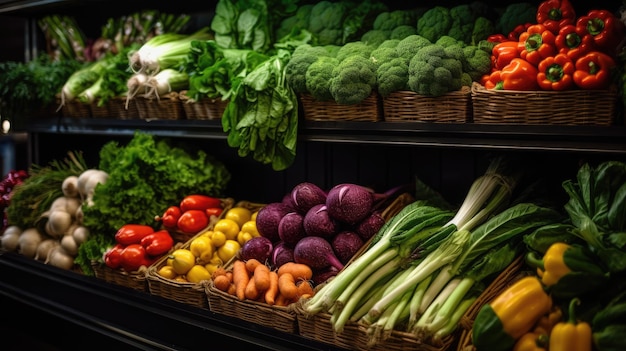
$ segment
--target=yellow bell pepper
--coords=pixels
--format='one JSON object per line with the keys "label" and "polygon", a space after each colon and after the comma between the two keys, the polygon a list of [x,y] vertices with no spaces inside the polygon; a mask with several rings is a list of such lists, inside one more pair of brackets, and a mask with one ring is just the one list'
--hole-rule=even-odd
{"label": "yellow bell pepper", "polygon": [[552,310],[552,300],[545,290],[537,276],[526,276],[513,283],[505,289],[491,301],[481,307],[475,319],[472,330],[472,337],[474,345],[478,351],[488,350],[493,351],[508,351],[513,347],[518,339],[531,330],[540,318]]}
{"label": "yellow bell pepper", "polygon": [[173,267],[173,269],[177,274],[182,275],[186,274],[195,264],[195,257],[191,251],[187,249],[177,249],[172,252],[168,257],[167,264]]}
{"label": "yellow bell pepper", "polygon": [[534,331],[532,331],[525,334],[516,341],[514,348],[513,346],[513,351],[547,351],[548,341],[548,335]]}
{"label": "yellow bell pepper", "polygon": [[212,257],[214,251],[214,247],[211,240],[208,236],[197,236],[191,241],[189,249],[193,253],[196,258],[197,263],[204,264],[208,263]]}
{"label": "yellow bell pepper", "polygon": [[192,283],[198,283],[201,281],[206,280],[210,280],[211,278],[211,273],[202,265],[197,264],[192,267],[191,268],[185,275],[187,280]]}
{"label": "yellow bell pepper", "polygon": [[557,324],[552,329],[550,334],[549,351],[591,351],[593,343],[592,340],[592,330],[590,324],[576,319],[575,310],[575,306],[581,302],[578,298],[573,298],[570,303],[568,314],[568,320]]}

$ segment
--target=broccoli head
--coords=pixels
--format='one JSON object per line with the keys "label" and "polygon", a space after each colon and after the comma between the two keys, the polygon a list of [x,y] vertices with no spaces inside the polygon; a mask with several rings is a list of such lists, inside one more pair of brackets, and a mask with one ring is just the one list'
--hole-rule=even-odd
{"label": "broccoli head", "polygon": [[357,104],[361,102],[369,96],[376,85],[376,66],[371,60],[360,55],[353,55],[346,58],[333,68],[330,84],[330,92],[336,102],[340,104]]}
{"label": "broccoli head", "polygon": [[319,56],[328,56],[329,54],[327,50],[323,47],[316,46],[312,46],[309,44],[303,44],[296,47],[285,67],[285,78],[289,86],[297,93],[303,93],[307,91],[306,86],[306,72],[309,65],[316,61]]}
{"label": "broccoli head", "polygon": [[390,36],[391,31],[382,30],[378,30],[372,29],[362,34],[360,41],[365,43],[376,47],[386,40],[388,40]]}
{"label": "broccoli head", "polygon": [[387,97],[393,92],[397,91],[408,90],[408,65],[407,61],[398,57],[381,63],[376,72],[377,76],[377,87],[379,94],[383,97]]}
{"label": "broccoli head", "polygon": [[537,6],[528,2],[516,2],[508,5],[498,18],[495,24],[495,28],[496,32],[508,35],[517,25],[527,23],[535,23],[536,21]]}
{"label": "broccoli head", "polygon": [[434,6],[425,12],[417,21],[417,34],[424,37],[434,43],[439,37],[448,33],[452,25],[452,18],[449,9],[443,6]]}
{"label": "broccoli head", "polygon": [[320,56],[316,61],[309,65],[306,74],[306,88],[309,94],[317,101],[332,101],[333,97],[330,91],[330,83],[332,76],[333,69],[340,64],[336,58],[329,56]]}
{"label": "broccoli head", "polygon": [[395,49],[397,45],[400,41],[399,39],[388,39],[378,45],[377,49],[388,48],[393,48]]}
{"label": "broccoli head", "polygon": [[435,43],[444,47],[453,46],[458,46],[462,47],[466,45],[465,42],[464,42],[453,37],[448,35],[443,35],[436,40]]}
{"label": "broccoli head", "polygon": [[375,47],[364,42],[360,41],[356,41],[352,42],[349,42],[341,46],[335,56],[339,61],[343,61],[346,58],[350,56],[357,55],[361,56],[365,58],[369,58],[371,54]]}
{"label": "broccoli head", "polygon": [[393,11],[387,11],[379,13],[375,19],[373,23],[373,29],[384,30],[390,31],[399,26],[403,25],[407,25],[415,27],[418,17],[418,12],[411,10],[395,10]]}
{"label": "broccoli head", "polygon": [[382,64],[391,60],[399,57],[397,51],[392,47],[381,47],[374,49],[371,53],[370,58],[378,68]]}
{"label": "broccoli head", "polygon": [[342,44],[343,36],[343,22],[349,11],[348,3],[342,1],[334,2],[323,0],[314,5],[311,9],[309,17],[308,29],[317,40],[314,42],[318,45],[322,45],[333,44],[337,45]]}
{"label": "broccoli head", "polygon": [[398,26],[392,30],[389,36],[390,39],[398,39],[400,40],[405,38],[411,35],[413,35],[417,34],[417,30],[415,25],[401,25],[399,26]]}
{"label": "broccoli head", "polygon": [[447,33],[447,35],[452,37],[460,41],[467,43],[471,41],[471,36],[475,21],[476,15],[472,7],[468,4],[460,4],[449,9],[449,11],[452,22],[451,26]]}
{"label": "broccoli head", "polygon": [[470,44],[475,45],[481,41],[486,39],[492,34],[496,33],[495,24],[490,20],[486,18],[481,16],[476,19],[472,32]]}
{"label": "broccoli head", "polygon": [[470,45],[463,48],[464,59],[462,60],[463,66],[463,71],[469,75],[473,81],[478,81],[483,75],[488,73],[491,69],[492,62],[491,61],[491,55],[477,46]]}
{"label": "broccoli head", "polygon": [[415,34],[417,35],[412,35],[400,40],[396,46],[397,51],[399,56],[407,60],[407,62],[422,48],[433,43],[423,36]]}
{"label": "broccoli head", "polygon": [[432,44],[425,47],[421,48],[409,62],[409,71],[408,85],[409,89],[419,94],[429,96],[440,96],[448,92],[461,89],[462,67],[462,62],[455,58],[450,57],[446,52],[445,48],[437,44]]}

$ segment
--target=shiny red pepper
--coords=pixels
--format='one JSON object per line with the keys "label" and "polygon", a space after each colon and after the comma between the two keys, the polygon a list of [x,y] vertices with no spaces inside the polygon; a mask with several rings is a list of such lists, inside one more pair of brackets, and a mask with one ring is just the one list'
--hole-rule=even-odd
{"label": "shiny red pepper", "polygon": [[574,82],[580,89],[608,89],[611,83],[611,72],[616,64],[613,58],[607,54],[599,51],[592,51],[578,59],[575,63],[575,71],[573,75]]}
{"label": "shiny red pepper", "polygon": [[537,66],[542,59],[555,55],[557,52],[555,45],[555,35],[543,25],[539,24],[536,24],[529,27],[525,32],[520,35],[518,48],[520,52],[520,57],[534,65]]}
{"label": "shiny red pepper", "polygon": [[519,57],[518,45],[518,41],[512,41],[508,40],[500,43],[494,46],[492,50],[492,66],[495,70],[499,70],[509,64],[512,59]]}
{"label": "shiny red pepper", "polygon": [[537,23],[545,26],[550,31],[555,34],[559,32],[560,28],[568,24],[574,24],[576,19],[575,9],[569,0],[547,0],[540,3],[537,9]]}
{"label": "shiny red pepper", "polygon": [[501,70],[499,74],[501,82],[496,88],[497,89],[526,91],[531,90],[537,90],[539,87],[537,81],[537,75],[538,71],[536,66],[521,58],[515,58],[505,67]]}
{"label": "shiny red pepper", "polygon": [[567,90],[575,87],[573,76],[575,69],[574,61],[564,53],[560,53],[553,57],[549,57],[541,61],[538,66],[537,82],[542,89],[547,90],[555,90],[559,91],[563,90]]}
{"label": "shiny red pepper", "polygon": [[121,266],[122,258],[121,254],[123,249],[124,249],[124,245],[120,244],[116,244],[116,245],[110,248],[104,253],[103,258],[105,265],[113,269],[117,269]]}
{"label": "shiny red pepper", "polygon": [[115,235],[116,242],[122,244],[122,245],[139,244],[142,238],[149,234],[153,233],[155,231],[151,226],[138,224],[127,224],[119,228]]}
{"label": "shiny red pepper", "polygon": [[177,206],[171,206],[166,209],[164,213],[161,217],[157,216],[155,218],[156,221],[161,221],[164,227],[171,229],[176,229],[178,221],[182,213],[181,209]]}
{"label": "shiny red pepper", "polygon": [[519,41],[519,37],[522,33],[526,31],[528,27],[532,25],[532,23],[523,23],[525,24],[520,24],[515,27],[514,28],[508,35],[506,39],[514,41]]}
{"label": "shiny red pepper", "polygon": [[500,43],[508,40],[506,36],[503,34],[491,34],[493,35],[489,35],[486,40],[489,42],[494,43]]}
{"label": "shiny red pepper", "polygon": [[189,210],[184,212],[179,219],[177,226],[179,230],[185,233],[194,234],[199,232],[203,229],[207,227],[209,223],[209,218],[206,214],[204,210]]}
{"label": "shiny red pepper", "polygon": [[147,267],[153,263],[156,259],[151,257],[147,255],[145,248],[140,244],[132,244],[123,248],[121,255],[122,260],[121,263],[121,267],[128,272],[137,271],[142,265]]}
{"label": "shiny red pepper", "polygon": [[213,207],[205,210],[205,212],[209,218],[212,216],[218,217],[222,214],[223,210],[223,208],[221,207]]}
{"label": "shiny red pepper", "polygon": [[577,28],[585,31],[591,35],[597,47],[604,51],[613,55],[616,51],[618,45],[623,40],[626,30],[624,23],[616,16],[612,12],[605,10],[591,10],[586,15],[579,17],[576,23]]}
{"label": "shiny red pepper", "polygon": [[186,212],[190,210],[205,210],[212,207],[221,207],[221,199],[214,197],[203,195],[195,194],[186,196],[181,202],[179,206],[182,212]]}
{"label": "shiny red pepper", "polygon": [[561,28],[555,39],[555,44],[559,53],[565,53],[574,61],[588,52],[595,49],[595,44],[593,38],[586,30],[581,27],[573,25],[566,25]]}
{"label": "shiny red pepper", "polygon": [[170,234],[167,230],[160,230],[148,235],[141,240],[140,244],[144,247],[147,254],[151,256],[158,256],[162,255],[166,253],[172,248],[174,244],[174,240]]}

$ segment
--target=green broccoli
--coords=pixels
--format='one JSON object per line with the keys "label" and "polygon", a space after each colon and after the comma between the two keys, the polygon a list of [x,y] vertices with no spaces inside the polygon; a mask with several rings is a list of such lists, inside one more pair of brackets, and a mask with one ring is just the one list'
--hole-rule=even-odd
{"label": "green broccoli", "polygon": [[316,39],[314,43],[321,46],[331,44],[339,45],[343,44],[343,22],[349,11],[348,3],[344,1],[334,2],[323,0],[313,6],[310,13],[308,29]]}
{"label": "green broccoli", "polygon": [[362,34],[360,41],[376,47],[386,40],[388,40],[390,36],[391,31],[381,30],[372,29]]}
{"label": "green broccoli", "polygon": [[433,44],[429,40],[422,36],[415,34],[417,35],[412,35],[400,40],[396,46],[397,51],[399,56],[403,58],[408,62],[417,52],[420,48]]}
{"label": "green broccoli", "polygon": [[297,93],[303,93],[307,91],[305,75],[309,65],[316,61],[319,56],[329,56],[328,50],[323,47],[317,46],[312,46],[309,44],[304,44],[296,47],[285,67],[285,78],[289,86]]}
{"label": "green broccoli", "polygon": [[447,35],[465,43],[469,43],[471,41],[471,37],[474,26],[476,15],[472,7],[468,4],[459,4],[461,5],[454,6],[449,9],[450,16],[452,20],[451,26],[447,33]]}
{"label": "green broccoli", "polygon": [[463,47],[466,45],[464,41],[458,40],[458,39],[448,35],[443,35],[436,40],[435,43],[444,47],[453,46],[458,46]]}
{"label": "green broccoli", "polygon": [[536,23],[537,6],[528,2],[515,2],[517,3],[512,3],[507,6],[496,21],[495,26],[496,33],[502,33],[507,36],[517,25],[527,23]]}
{"label": "green broccoli", "polygon": [[333,97],[330,91],[330,82],[333,75],[333,70],[339,63],[336,58],[329,56],[321,56],[309,66],[306,72],[306,87],[309,94],[317,101],[332,101]]}
{"label": "green broccoli", "polygon": [[364,34],[365,32],[373,27],[373,23],[378,15],[383,12],[388,10],[387,6],[382,2],[378,0],[367,0],[351,3],[350,9],[343,22],[343,33],[342,44],[356,40]]}
{"label": "green broccoli", "polygon": [[373,23],[373,29],[390,31],[399,26],[403,25],[407,25],[415,27],[417,20],[419,16],[417,12],[412,10],[395,10],[393,11],[387,11],[379,13],[375,19]]}
{"label": "green broccoli", "polygon": [[369,45],[367,43],[360,41],[356,41],[352,42],[349,42],[340,47],[335,57],[340,61],[342,61],[346,58],[353,55],[357,55],[361,56],[365,58],[369,58],[372,51],[374,50],[375,46]]}
{"label": "green broccoli", "polygon": [[332,72],[332,77],[330,81],[330,91],[335,101],[340,104],[357,104],[361,102],[369,96],[376,85],[376,65],[369,59],[357,54],[348,57],[335,66]]}
{"label": "green broccoli", "polygon": [[481,16],[476,19],[472,32],[470,42],[467,44],[475,45],[482,40],[486,40],[492,34],[496,33],[495,24],[490,20],[486,18]]}
{"label": "green broccoli", "polygon": [[461,78],[461,85],[464,86],[471,86],[473,80],[469,74],[465,72],[463,72]]}
{"label": "green broccoli", "polygon": [[383,97],[387,97],[393,92],[397,91],[408,90],[408,65],[407,61],[398,57],[384,62],[378,67],[376,72],[377,76],[377,87],[379,94]]}
{"label": "green broccoli", "polygon": [[291,16],[284,18],[281,22],[278,28],[276,29],[275,38],[279,39],[284,37],[295,31],[302,29],[307,29],[309,24],[309,18],[314,4],[304,4],[299,6],[295,14]]}
{"label": "green broccoli", "polygon": [[370,58],[374,63],[377,67],[386,62],[399,57],[397,51],[392,47],[388,47],[379,47],[375,49],[371,52]]}
{"label": "green broccoli", "polygon": [[419,94],[429,96],[440,96],[448,92],[460,89],[462,85],[462,62],[455,58],[449,57],[444,47],[437,44],[432,44],[425,47],[421,48],[409,62],[409,74],[408,85],[409,89]]}
{"label": "green broccoli", "polygon": [[424,37],[434,43],[439,37],[448,33],[452,25],[452,18],[448,8],[441,6],[434,6],[425,12],[417,21],[417,34]]}
{"label": "green broccoli", "polygon": [[392,30],[389,36],[390,39],[398,39],[400,40],[405,38],[411,35],[413,35],[417,34],[417,30],[415,25],[401,25],[399,26],[398,26]]}
{"label": "green broccoli", "polygon": [[385,40],[385,41],[378,45],[377,49],[388,48],[394,48],[394,50],[400,41],[400,39],[387,39],[389,40]]}
{"label": "green broccoli", "polygon": [[463,71],[469,75],[473,81],[477,81],[484,75],[488,73],[491,69],[491,55],[487,52],[483,50],[477,46],[471,45],[463,48],[464,59],[462,60],[463,66]]}

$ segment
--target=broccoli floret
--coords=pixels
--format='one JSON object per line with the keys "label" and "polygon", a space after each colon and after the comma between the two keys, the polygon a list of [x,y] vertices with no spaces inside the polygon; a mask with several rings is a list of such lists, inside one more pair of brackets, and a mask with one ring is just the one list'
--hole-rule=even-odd
{"label": "broccoli floret", "polygon": [[422,48],[433,43],[423,36],[415,34],[407,37],[399,41],[396,47],[399,56],[407,60],[407,62]]}
{"label": "broccoli floret", "polygon": [[469,75],[473,81],[478,81],[483,75],[488,73],[491,69],[491,58],[489,53],[483,50],[477,46],[470,45],[463,48],[464,59],[462,60],[463,66],[463,71]]}
{"label": "broccoli floret", "polygon": [[496,32],[494,22],[484,17],[478,17],[475,22],[473,28],[471,36],[471,41],[467,44],[475,45],[482,40],[486,40],[488,37]]}
{"label": "broccoli floret", "polygon": [[333,69],[340,64],[336,58],[328,56],[321,56],[309,66],[306,72],[306,88],[309,94],[317,101],[330,101],[334,99],[330,91],[330,83],[332,76]]}
{"label": "broccoli floret", "polygon": [[379,94],[383,97],[389,96],[392,92],[404,90],[408,90],[408,64],[406,60],[398,57],[382,63],[378,68],[376,72],[377,74],[377,87]]}
{"label": "broccoli floret", "polygon": [[397,52],[395,48],[389,47],[379,47],[371,52],[370,58],[378,68],[382,64],[391,60],[399,57]]}
{"label": "broccoli floret", "polygon": [[335,2],[331,2],[326,0],[322,0],[314,5],[310,12],[308,29],[317,40],[314,42],[318,45],[324,45],[333,44],[338,45],[342,44],[343,36],[343,22],[349,11],[348,3],[343,1]]}
{"label": "broccoli floret", "polygon": [[421,48],[409,62],[409,71],[408,88],[419,94],[429,96],[440,96],[448,92],[461,89],[462,64],[459,60],[448,56],[444,47],[437,44],[432,44],[425,47]]}
{"label": "broccoli floret", "polygon": [[371,29],[363,34],[360,41],[376,47],[386,40],[388,40],[390,36],[390,31],[383,30],[379,30]]}
{"label": "broccoli floret", "polygon": [[361,56],[365,58],[369,58],[371,54],[375,47],[371,45],[369,45],[364,42],[360,41],[355,41],[347,43],[340,47],[335,57],[340,61],[342,61],[346,58],[350,56],[357,55]]}
{"label": "broccoli floret", "polygon": [[389,39],[387,40],[386,40],[379,45],[378,45],[377,49],[386,48],[394,48],[394,50],[400,41],[400,39]]}
{"label": "broccoli floret", "polygon": [[497,20],[495,26],[496,32],[506,35],[512,31],[517,25],[527,23],[536,23],[537,6],[528,2],[515,2],[517,3],[512,3],[507,6]]}
{"label": "broccoli floret", "polygon": [[464,42],[453,37],[448,35],[446,35],[439,37],[435,42],[435,43],[444,47],[453,46],[458,46],[462,47],[466,45],[465,42]]}
{"label": "broccoli floret", "polygon": [[392,30],[397,27],[403,25],[409,25],[415,27],[418,16],[418,12],[411,10],[396,10],[392,11],[387,11],[379,13],[373,23],[373,29],[384,30]]}
{"label": "broccoli floret", "polygon": [[422,36],[434,43],[439,37],[448,33],[452,25],[452,18],[448,8],[441,6],[435,6],[426,11],[417,21],[417,34]]}
{"label": "broccoli floret", "polygon": [[356,40],[363,35],[365,31],[369,30],[373,27],[373,23],[378,15],[383,12],[388,10],[387,6],[382,2],[377,0],[366,0],[353,3],[346,17],[343,22],[343,43],[350,42]]}
{"label": "broccoli floret", "polygon": [[462,4],[452,7],[449,11],[452,22],[451,26],[447,33],[447,35],[466,43],[470,42],[476,16],[472,7],[468,4]]}
{"label": "broccoli floret", "polygon": [[357,104],[361,102],[369,96],[376,85],[376,66],[371,60],[360,55],[352,55],[339,62],[332,72],[332,77],[330,81],[330,91],[335,101],[340,104]]}
{"label": "broccoli floret", "polygon": [[464,86],[471,86],[473,80],[469,74],[465,72],[463,72],[461,78],[461,85]]}
{"label": "broccoli floret", "polygon": [[389,36],[390,39],[398,39],[400,40],[405,38],[411,35],[413,35],[417,34],[417,30],[415,25],[402,25],[397,27],[392,30]]}
{"label": "broccoli floret", "polygon": [[289,86],[297,93],[303,93],[307,91],[306,84],[306,72],[310,64],[316,61],[319,56],[328,56],[329,54],[327,50],[323,47],[316,46],[312,46],[308,44],[303,44],[296,47],[285,67],[285,78]]}

